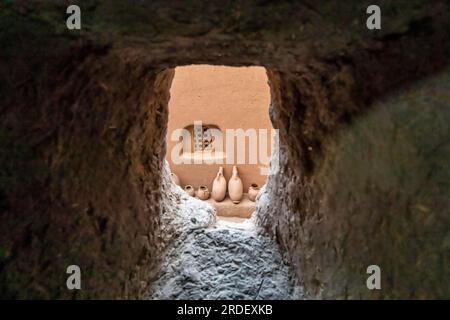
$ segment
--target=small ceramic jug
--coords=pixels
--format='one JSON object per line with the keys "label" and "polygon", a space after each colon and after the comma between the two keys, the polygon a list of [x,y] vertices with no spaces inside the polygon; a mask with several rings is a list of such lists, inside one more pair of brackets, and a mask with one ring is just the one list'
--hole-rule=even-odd
{"label": "small ceramic jug", "polygon": [[260,188],[257,183],[252,183],[248,190],[248,197],[251,201],[255,202],[257,196],[259,192]]}
{"label": "small ceramic jug", "polygon": [[197,197],[202,200],[207,200],[209,198],[210,194],[208,188],[205,186],[200,186],[198,190],[197,191]]}
{"label": "small ceramic jug", "polygon": [[238,171],[236,166],[233,166],[233,171],[232,176],[229,181],[228,184],[228,191],[230,199],[236,204],[240,202],[242,198],[243,194],[243,185],[242,181],[238,175]]}
{"label": "small ceramic jug", "polygon": [[184,188],[184,189],[188,195],[192,196],[193,198],[195,195],[195,191],[192,185],[186,185]]}
{"label": "small ceramic jug", "polygon": [[225,197],[226,193],[227,185],[226,180],[223,175],[223,167],[220,167],[216,177],[213,182],[212,192],[212,196],[215,201],[218,202],[223,201]]}

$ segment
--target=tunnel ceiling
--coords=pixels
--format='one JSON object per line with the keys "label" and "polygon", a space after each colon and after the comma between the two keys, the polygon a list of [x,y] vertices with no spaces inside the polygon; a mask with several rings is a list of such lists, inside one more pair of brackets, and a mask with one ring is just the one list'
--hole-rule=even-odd
{"label": "tunnel ceiling", "polygon": [[[140,58],[162,67],[198,63],[237,65],[264,65],[286,71],[295,71],[299,66],[298,62],[310,58],[335,58],[357,49],[371,47],[376,50],[386,38],[414,32],[416,27],[443,9],[440,3],[427,3],[423,1],[381,1],[379,5],[383,7],[383,29],[372,32],[365,27],[367,15],[365,11],[370,2],[358,1],[335,2],[327,1],[299,1],[294,3],[286,1],[269,2],[265,1],[235,1],[226,3],[194,1],[187,4],[176,1],[141,1],[131,6],[121,1],[79,1],[82,8],[82,29],[70,31],[65,28],[65,4],[52,1],[10,3],[3,5],[2,19],[6,25],[14,21],[15,28],[8,28],[10,33],[22,27],[23,37],[17,38],[16,43],[25,38],[27,33],[47,32],[46,37],[55,37],[68,43],[80,39],[90,40],[97,44],[112,45],[121,49],[133,48],[136,54],[143,54]],[[27,28],[30,23],[36,27]]]}

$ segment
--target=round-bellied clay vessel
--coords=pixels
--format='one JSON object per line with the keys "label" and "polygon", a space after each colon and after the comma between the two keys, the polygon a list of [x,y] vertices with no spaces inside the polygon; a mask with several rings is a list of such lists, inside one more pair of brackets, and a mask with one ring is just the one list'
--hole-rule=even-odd
{"label": "round-bellied clay vessel", "polygon": [[208,188],[205,186],[200,186],[198,190],[197,191],[197,197],[202,200],[207,200],[209,198],[210,194]]}
{"label": "round-bellied clay vessel", "polygon": [[212,193],[212,197],[216,202],[220,202],[224,200],[226,193],[227,185],[226,180],[223,175],[223,167],[220,167],[216,177],[213,182]]}
{"label": "round-bellied clay vessel", "polygon": [[195,191],[192,185],[186,185],[184,188],[185,192],[189,195],[193,197],[195,196]]}
{"label": "round-bellied clay vessel", "polygon": [[236,204],[240,202],[242,198],[243,194],[243,184],[238,174],[237,166],[233,166],[233,172],[231,177],[228,183],[228,191],[230,199]]}
{"label": "round-bellied clay vessel", "polygon": [[208,200],[209,198],[209,191],[207,186],[200,186],[197,191],[197,198],[199,198],[201,200]]}
{"label": "round-bellied clay vessel", "polygon": [[248,191],[248,196],[249,200],[250,200],[254,202],[256,201],[256,198],[259,192],[260,188],[258,184],[254,183],[252,183],[249,188]]}

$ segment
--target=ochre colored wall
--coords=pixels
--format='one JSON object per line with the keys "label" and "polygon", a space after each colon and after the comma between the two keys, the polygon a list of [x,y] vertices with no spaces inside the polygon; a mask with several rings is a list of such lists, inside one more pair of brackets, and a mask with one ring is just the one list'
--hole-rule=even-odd
{"label": "ochre colored wall", "polygon": [[[170,141],[173,130],[184,128],[200,120],[205,125],[217,125],[222,131],[224,135],[224,149],[226,148],[225,129],[267,129],[269,138],[272,127],[268,112],[270,101],[270,92],[265,68],[259,67],[233,67],[202,65],[192,65],[194,66],[177,67],[171,89],[171,95],[169,103],[169,117],[167,139],[167,157],[172,171],[178,175],[182,185],[191,184],[196,188],[202,185],[207,185],[211,189],[213,180],[219,168],[220,164],[174,164],[170,153],[178,141]],[[263,166],[258,155],[258,163],[238,165],[239,175],[243,181],[245,190],[253,183],[264,184],[267,176],[261,174],[260,167]],[[231,176],[232,164],[223,164],[226,180]],[[248,163],[248,138],[246,144],[246,163]],[[269,155],[271,150],[270,139],[269,144]],[[235,140],[235,151],[238,145]]]}

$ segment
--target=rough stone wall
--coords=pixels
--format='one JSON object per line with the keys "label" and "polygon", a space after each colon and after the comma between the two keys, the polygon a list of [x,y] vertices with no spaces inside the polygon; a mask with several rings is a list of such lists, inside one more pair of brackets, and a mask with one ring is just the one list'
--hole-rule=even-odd
{"label": "rough stone wall", "polygon": [[[384,40],[378,49],[353,52],[343,59],[317,61],[303,66],[305,70],[292,74],[269,72],[273,98],[271,116],[275,127],[280,129],[280,165],[278,173],[271,176],[264,195],[266,199],[258,210],[260,223],[275,235],[290,257],[298,276],[312,296],[328,298],[440,298],[450,296],[444,279],[448,271],[448,204],[448,183],[442,183],[441,177],[448,176],[444,159],[448,156],[448,125],[440,121],[449,117],[443,105],[448,105],[448,76],[443,76],[408,90],[411,80],[434,73],[447,64],[448,48],[427,45],[428,41],[438,43],[443,36],[439,18],[432,21],[423,20],[428,27],[412,28],[406,33]],[[380,291],[369,291],[364,284],[367,278],[366,269],[371,264],[379,264],[383,272],[384,289]],[[395,96],[383,104],[374,103],[383,97]],[[380,114],[366,114],[372,108],[381,109]],[[424,156],[427,148],[434,151]],[[415,130],[420,130],[422,136],[416,135]],[[428,225],[424,226],[424,219],[428,219]]]}
{"label": "rough stone wall", "polygon": [[[280,129],[280,172],[271,178],[266,194],[272,201],[265,210],[259,212],[261,225],[274,232],[308,291],[318,297],[366,297],[353,270],[374,259],[367,252],[381,248],[381,262],[393,290],[382,291],[369,297],[448,297],[448,292],[442,289],[441,275],[448,274],[448,257],[441,253],[448,245],[448,225],[441,188],[430,195],[442,200],[419,202],[419,212],[432,212],[427,229],[422,229],[423,217],[404,204],[397,209],[390,200],[372,216],[365,206],[387,197],[383,189],[357,189],[366,199],[354,199],[354,190],[337,192],[347,173],[345,164],[354,161],[360,165],[368,161],[352,160],[341,147],[346,135],[360,137],[356,124],[369,118],[369,109],[377,109],[374,102],[389,94],[402,96],[405,86],[436,73],[449,63],[449,9],[447,1],[380,1],[383,11],[383,30],[371,33],[365,27],[367,1],[268,2],[264,1],[207,2],[149,1],[130,5],[122,0],[100,1],[77,1],[83,12],[82,31],[68,31],[65,27],[65,3],[57,1],[21,1],[0,3],[0,80],[0,147],[0,291],[2,297],[39,298],[94,298],[139,297],[152,277],[163,248],[171,239],[160,234],[161,191],[168,94],[172,73],[164,70],[187,64],[261,65],[268,69],[273,101],[271,116],[274,127]],[[75,294],[65,289],[65,269],[68,264],[79,264],[83,269],[83,290]],[[409,273],[401,280],[409,260],[420,264],[416,269],[430,286],[415,286],[420,279]],[[360,174],[356,184],[371,186],[375,177]],[[387,218],[374,226],[366,220],[381,213]],[[391,240],[392,253],[381,241],[386,230]],[[435,94],[433,84],[418,88],[431,97]],[[432,189],[445,185],[425,179],[410,182],[417,187],[421,181],[429,181]],[[403,190],[396,179],[389,190]],[[358,238],[366,232],[372,235],[365,243]],[[361,156],[374,154],[371,148],[360,151]],[[432,162],[419,159],[425,168],[432,168]],[[437,237],[415,237],[437,231]],[[421,273],[429,260],[431,272]],[[445,96],[437,105],[449,106]],[[433,117],[424,121],[428,124],[436,123]],[[401,239],[404,230],[414,231]],[[394,123],[403,117],[393,114]],[[423,98],[413,94],[412,102]],[[449,119],[443,110],[439,117]],[[388,168],[395,162],[382,162]]]}
{"label": "rough stone wall", "polygon": [[[291,158],[286,147],[280,149],[280,168],[275,168],[263,193],[258,208],[259,223],[265,226],[278,240],[285,249],[299,278],[312,297],[345,299],[372,298],[405,299],[448,298],[450,294],[446,279],[450,270],[449,239],[449,183],[448,156],[450,151],[449,96],[450,74],[449,70],[376,103],[372,111],[360,117],[334,137],[328,139],[323,146],[325,156],[315,160],[314,175],[299,174],[295,172],[301,158]],[[374,264],[380,266],[382,273],[382,290],[369,291],[366,286],[366,267]]]}
{"label": "rough stone wall", "polygon": [[[31,86],[38,91],[27,100],[15,100],[18,96],[5,94],[0,127],[2,140],[2,168],[1,199],[2,209],[0,261],[1,265],[1,297],[18,298],[99,298],[138,297],[151,275],[163,245],[158,233],[161,189],[159,172],[162,166],[161,154],[165,154],[164,129],[167,117],[168,90],[173,74],[170,70],[157,75],[154,70],[132,59],[128,59],[111,49],[85,44],[71,48],[70,57],[59,58],[51,54],[46,61],[39,60],[39,66],[46,69],[45,78],[40,75],[27,81],[38,81]],[[68,291],[65,286],[67,267],[72,264],[79,265],[82,271],[82,291]],[[14,57],[13,64],[2,68],[16,67],[15,63],[33,59],[32,51]],[[35,75],[30,62],[14,80]],[[25,94],[17,87],[14,92]],[[1,69],[5,73],[16,70]]]}

